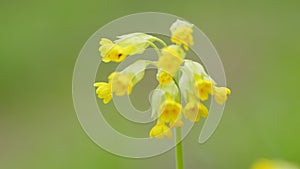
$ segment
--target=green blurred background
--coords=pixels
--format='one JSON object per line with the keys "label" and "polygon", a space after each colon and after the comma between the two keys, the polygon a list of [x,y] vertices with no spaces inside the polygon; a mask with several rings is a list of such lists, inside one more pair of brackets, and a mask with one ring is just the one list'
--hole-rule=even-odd
{"label": "green blurred background", "polygon": [[128,0],[93,1],[14,1],[2,0],[0,4],[0,18],[1,22],[0,31],[0,79],[0,169],[54,169],[63,169],[67,168],[80,169],[84,168],[93,169],[120,168],[124,169],[143,168],[163,168],[168,169],[175,168],[175,156],[173,150],[156,157],[145,159],[131,159],[115,156],[101,149],[91,141],[82,129],[76,117],[72,101],[72,78],[73,68],[80,50],[86,41],[94,32],[107,23],[119,17],[137,12],[152,11],[170,13],[184,18],[197,26],[211,39],[222,59],[226,72],[228,85],[232,90],[232,95],[227,103],[223,118],[218,129],[210,140],[202,145],[196,143],[202,122],[198,124],[184,142],[185,165],[187,169],[197,168],[202,169],[247,169],[256,160],[262,158],[282,159],[300,164],[300,130],[299,95],[298,87],[300,83],[299,74],[300,52],[300,1],[296,0],[281,1],[277,0],[227,1],[162,1],[154,0],[150,1]]}

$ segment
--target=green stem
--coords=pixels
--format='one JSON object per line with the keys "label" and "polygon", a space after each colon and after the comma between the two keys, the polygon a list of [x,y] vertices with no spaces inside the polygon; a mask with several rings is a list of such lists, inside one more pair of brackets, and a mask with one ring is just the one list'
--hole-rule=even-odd
{"label": "green stem", "polygon": [[167,47],[166,43],[162,40],[158,38],[156,40],[160,43],[165,47]]}
{"label": "green stem", "polygon": [[[179,128],[176,128],[176,155],[177,169],[184,169],[183,153],[182,142],[182,131],[181,127],[177,127]],[[173,78],[173,80],[178,89],[178,94],[176,100],[176,101],[180,103],[181,101],[181,93],[178,82],[179,80],[180,75],[180,71],[179,70]]]}
{"label": "green stem", "polygon": [[153,43],[149,41],[150,42],[148,42],[150,46],[154,49],[159,57],[161,56],[161,54],[157,46]]}
{"label": "green stem", "polygon": [[154,42],[155,41],[159,42],[163,47],[167,47],[167,45],[164,41],[159,38],[153,36],[150,40],[150,41]]}
{"label": "green stem", "polygon": [[181,139],[182,135],[181,127],[177,128],[176,129],[176,144],[177,142],[176,149],[176,157],[177,165],[177,169],[184,169],[183,156],[182,143]]}

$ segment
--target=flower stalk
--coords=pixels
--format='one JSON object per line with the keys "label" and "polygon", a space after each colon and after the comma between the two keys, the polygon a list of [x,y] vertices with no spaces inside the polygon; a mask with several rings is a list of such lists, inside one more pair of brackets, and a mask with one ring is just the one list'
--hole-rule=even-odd
{"label": "flower stalk", "polygon": [[175,129],[176,131],[176,144],[177,142],[176,147],[176,159],[177,169],[184,169],[183,155],[182,140],[182,133],[181,129],[182,130],[181,127]]}
{"label": "flower stalk", "polygon": [[[184,169],[183,151],[182,144],[182,129],[183,128],[179,127],[175,129],[176,137],[176,161],[177,169]],[[180,73],[179,70],[173,78],[173,80],[179,91],[177,96],[176,101],[180,103],[181,101],[181,95],[180,88],[178,82],[180,77]]]}

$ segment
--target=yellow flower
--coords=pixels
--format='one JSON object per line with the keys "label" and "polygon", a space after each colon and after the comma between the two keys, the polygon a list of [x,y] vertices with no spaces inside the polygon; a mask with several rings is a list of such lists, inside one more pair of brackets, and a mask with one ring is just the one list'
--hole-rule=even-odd
{"label": "yellow flower", "polygon": [[200,77],[201,78],[195,78],[195,85],[194,89],[195,91],[195,95],[199,98],[204,101],[208,99],[209,94],[213,93],[212,92],[213,85],[214,85],[212,81],[211,80],[207,80]]}
{"label": "yellow flower", "polygon": [[159,58],[157,66],[167,73],[173,76],[174,76],[177,71],[178,70],[180,65],[182,64],[184,56],[183,57],[184,53],[181,50],[179,46],[173,45],[167,47],[162,49],[162,56]]}
{"label": "yellow flower", "polygon": [[193,36],[192,37],[193,29],[193,25],[187,22],[179,20],[177,20],[171,27],[170,29],[172,34],[171,39],[171,41],[179,45],[183,44],[182,45],[184,46],[185,50],[188,50],[190,48],[187,46],[195,44],[194,43]]}
{"label": "yellow flower", "polygon": [[106,104],[112,99],[112,93],[111,84],[109,83],[102,82],[98,82],[93,84],[95,85],[93,86],[97,87],[96,92],[96,93],[100,99],[103,99],[103,103]]}
{"label": "yellow flower", "polygon": [[172,133],[169,127],[168,128],[165,124],[161,123],[157,123],[151,130],[149,134],[150,138],[154,137],[158,139],[163,139],[165,137],[170,138],[172,137]]}
{"label": "yellow flower", "polygon": [[153,42],[156,41],[161,43],[165,45],[165,43],[161,40],[160,39],[153,36],[142,33],[130,33],[132,34],[121,35],[123,36],[118,36],[118,39],[113,42],[111,40],[104,38],[102,38],[100,42],[100,46],[99,50],[103,58],[101,59],[105,62],[109,62],[111,61],[116,62],[120,62],[124,60],[128,55],[140,54],[142,53],[150,46],[157,48]]}
{"label": "yellow flower", "polygon": [[112,87],[112,91],[118,96],[122,96],[126,94],[127,93],[128,95],[131,94],[133,85],[132,81],[133,77],[133,75],[131,74],[127,74],[125,75],[118,72],[114,72],[110,74],[108,78],[110,82]]}
{"label": "yellow flower", "polygon": [[285,161],[271,160],[266,159],[262,159],[256,162],[252,165],[251,169],[299,169],[299,167],[295,165]]}
{"label": "yellow flower", "polygon": [[158,76],[159,83],[162,85],[165,85],[171,83],[173,80],[172,76],[164,71],[161,71]]}
{"label": "yellow flower", "polygon": [[252,166],[252,169],[276,169],[276,166],[271,162],[273,161],[267,160],[261,160],[259,161]]}
{"label": "yellow flower", "polygon": [[207,117],[208,113],[208,108],[207,110],[206,106],[199,102],[193,101],[190,102],[185,105],[183,112],[185,117],[186,118],[191,121],[194,122],[196,122],[200,120],[200,116],[205,117],[203,118]]}
{"label": "yellow flower", "polygon": [[199,110],[197,102],[191,102],[187,103],[183,110],[183,113],[185,117],[186,118],[193,122],[201,120],[200,119],[200,115],[199,112],[198,114]]}
{"label": "yellow flower", "polygon": [[225,87],[215,87],[213,92],[215,101],[219,104],[223,104],[227,99],[228,98],[227,95],[229,95],[231,92],[231,90]]}
{"label": "yellow flower", "polygon": [[154,48],[158,48],[157,47],[153,42],[157,41],[158,42],[162,44],[164,46],[166,46],[166,44],[160,39],[156,37],[143,33],[129,33],[131,34],[121,35],[123,36],[118,36],[118,39],[115,41],[114,42],[121,46],[125,47],[130,46],[130,55],[138,54],[142,54],[145,50],[147,48],[150,46]]}
{"label": "yellow flower", "polygon": [[102,59],[103,62],[109,62],[111,61],[116,62],[120,62],[124,60],[128,55],[130,52],[131,47],[122,47],[114,43],[110,40],[105,38],[102,38],[100,42],[100,46],[99,50],[103,58]]}
{"label": "yellow flower", "polygon": [[166,99],[160,107],[160,112],[159,121],[163,122],[164,123],[169,123],[170,127],[174,127],[175,124],[180,125],[176,123],[176,122],[180,123],[181,113],[181,108],[182,110],[181,104],[178,103],[171,99]]}

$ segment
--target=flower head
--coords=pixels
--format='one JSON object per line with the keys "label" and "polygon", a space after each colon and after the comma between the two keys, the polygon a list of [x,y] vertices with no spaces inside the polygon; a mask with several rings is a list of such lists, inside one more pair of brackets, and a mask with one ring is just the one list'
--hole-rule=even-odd
{"label": "flower head", "polygon": [[142,54],[145,50],[147,48],[151,45],[153,45],[152,41],[153,42],[156,41],[161,42],[161,40],[160,39],[150,35],[142,33],[130,33],[132,34],[121,35],[123,36],[118,36],[119,39],[115,41],[115,42],[121,46],[128,47],[130,47],[130,55],[138,54]]}
{"label": "flower head", "polygon": [[225,87],[215,87],[213,92],[215,101],[219,104],[223,104],[227,99],[228,97],[227,95],[231,94],[231,90]]}
{"label": "flower head", "polygon": [[160,84],[164,86],[165,85],[171,83],[173,80],[172,76],[166,72],[165,71],[161,71],[158,75],[158,79]]}
{"label": "flower head", "polygon": [[160,68],[167,73],[173,76],[174,76],[177,71],[178,71],[179,67],[182,63],[185,56],[185,54],[181,48],[179,46],[175,45],[172,45],[162,49],[162,55],[159,59],[157,65]]}
{"label": "flower head", "polygon": [[102,82],[98,82],[93,84],[95,85],[93,86],[97,87],[96,92],[96,93],[100,99],[103,99],[103,103],[106,104],[112,99],[112,93],[111,84],[109,83]]}
{"label": "flower head", "polygon": [[118,96],[122,96],[126,94],[131,94],[133,85],[132,81],[133,77],[133,75],[131,74],[122,74],[118,72],[114,72],[110,74],[108,78],[110,82],[112,87],[112,91]]}
{"label": "flower head", "polygon": [[187,46],[195,44],[194,43],[192,34],[193,32],[193,25],[187,22],[179,20],[178,20],[174,23],[173,23],[170,29],[172,34],[171,41],[175,43],[180,45],[182,44],[187,51],[190,48]]}
{"label": "flower head", "polygon": [[177,102],[171,99],[166,99],[160,107],[160,113],[159,120],[164,123],[169,123],[170,127],[174,127],[174,124],[180,120],[181,116],[181,110],[182,108],[181,104],[177,103]]}
{"label": "flower head", "polygon": [[194,89],[195,91],[195,95],[199,98],[204,101],[208,99],[209,94],[213,93],[212,92],[213,86],[214,85],[212,81],[208,79],[204,79],[204,78],[199,76],[197,77],[196,75],[195,80],[195,85]]}
{"label": "flower head", "polygon": [[154,137],[158,139],[163,139],[165,137],[170,138],[172,137],[172,133],[169,127],[162,123],[157,123],[151,130],[149,134],[150,138]]}
{"label": "flower head", "polygon": [[193,122],[196,122],[200,120],[200,116],[205,117],[203,118],[207,117],[208,113],[208,108],[207,110],[206,106],[199,102],[195,101],[190,101],[192,102],[187,103],[185,107],[184,108],[183,112],[185,117],[186,118]]}
{"label": "flower head", "polygon": [[153,36],[142,33],[130,33],[132,34],[121,35],[123,36],[118,36],[118,39],[113,42],[111,40],[104,38],[102,38],[100,42],[100,46],[99,50],[103,58],[101,59],[105,62],[109,62],[111,61],[116,62],[120,62],[124,60],[128,55],[140,54],[144,52],[147,47],[151,46],[156,47],[153,43],[154,41],[163,42],[162,40]]}
{"label": "flower head", "polygon": [[124,60],[128,55],[130,52],[130,47],[123,47],[119,45],[114,43],[110,40],[105,38],[102,38],[100,42],[100,46],[99,50],[103,58],[102,59],[103,62],[109,62],[111,61],[116,62],[120,62]]}

